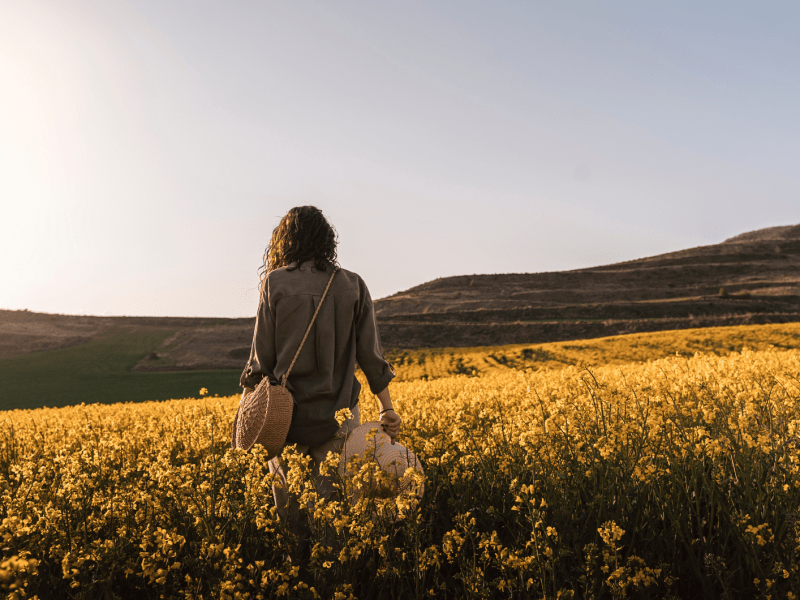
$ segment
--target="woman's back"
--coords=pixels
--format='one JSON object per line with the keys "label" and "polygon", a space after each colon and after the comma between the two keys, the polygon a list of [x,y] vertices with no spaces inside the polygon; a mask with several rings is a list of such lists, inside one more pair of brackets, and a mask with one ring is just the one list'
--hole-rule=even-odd
{"label": "woman's back", "polygon": [[[367,287],[360,275],[341,268],[334,277],[328,292],[287,380],[287,387],[295,399],[295,412],[286,442],[315,446],[330,438],[339,428],[333,416],[337,410],[356,407],[361,387],[355,376],[356,362],[361,367],[374,394],[384,390],[395,374],[382,353],[373,304]],[[328,283],[331,272],[316,269],[313,261],[307,261],[298,266],[294,263],[268,273],[257,314],[255,334],[250,357],[240,380],[242,387],[254,388],[264,376],[268,376],[273,384],[277,384],[289,368]]]}

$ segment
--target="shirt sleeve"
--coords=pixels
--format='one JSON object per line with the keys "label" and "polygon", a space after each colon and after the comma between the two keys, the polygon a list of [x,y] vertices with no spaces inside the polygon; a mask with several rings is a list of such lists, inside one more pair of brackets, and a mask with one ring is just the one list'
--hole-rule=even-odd
{"label": "shirt sleeve", "polygon": [[360,279],[359,302],[360,312],[357,317],[356,326],[356,360],[365,375],[373,394],[377,394],[384,390],[396,375],[394,368],[383,356],[373,304],[366,284]]}
{"label": "shirt sleeve", "polygon": [[240,387],[255,388],[264,377],[269,377],[272,384],[278,383],[273,374],[276,365],[277,357],[275,347],[275,319],[269,305],[269,294],[266,298],[262,294],[256,316],[256,320],[250,356],[240,379]]}

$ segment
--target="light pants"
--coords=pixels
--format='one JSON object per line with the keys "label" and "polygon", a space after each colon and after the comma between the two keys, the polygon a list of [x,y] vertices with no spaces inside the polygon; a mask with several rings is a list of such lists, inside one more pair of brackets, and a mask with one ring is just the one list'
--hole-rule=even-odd
{"label": "light pants", "polygon": [[[311,526],[301,511],[296,496],[287,492],[287,482],[288,467],[279,455],[270,460],[268,464],[271,473],[277,474],[281,486],[273,485],[273,493],[279,517],[288,521],[290,531],[297,537],[297,543],[293,555],[300,560],[309,545]],[[341,453],[347,433],[360,425],[359,405],[351,409],[353,417],[343,423],[334,436],[319,446],[312,447],[297,444],[297,451],[311,457],[310,465],[316,486],[318,497],[328,500],[338,500],[338,490],[333,487],[333,482],[330,477],[322,476],[319,471],[320,465],[327,456],[328,452]],[[327,544],[336,549],[338,544],[334,537],[335,530],[329,528],[326,532]],[[309,504],[309,511],[313,514],[313,505]]]}

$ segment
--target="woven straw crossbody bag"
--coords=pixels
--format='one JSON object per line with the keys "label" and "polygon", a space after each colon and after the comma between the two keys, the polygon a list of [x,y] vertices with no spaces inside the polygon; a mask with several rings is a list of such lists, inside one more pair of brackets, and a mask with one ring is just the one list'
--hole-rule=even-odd
{"label": "woven straw crossbody bag", "polygon": [[241,398],[232,427],[232,448],[240,448],[248,451],[256,444],[260,444],[267,450],[269,460],[278,455],[283,448],[291,423],[294,402],[291,394],[286,388],[286,382],[327,294],[338,268],[334,268],[326,288],[296,353],[280,384],[272,385],[266,375],[251,393],[246,394]]}

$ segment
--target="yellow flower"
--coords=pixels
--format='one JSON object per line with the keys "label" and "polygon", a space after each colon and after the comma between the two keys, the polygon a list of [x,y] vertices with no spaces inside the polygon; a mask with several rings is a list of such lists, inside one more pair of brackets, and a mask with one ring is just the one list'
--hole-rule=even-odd
{"label": "yellow flower", "polygon": [[339,410],[335,412],[335,419],[338,425],[341,427],[345,421],[353,418],[352,413],[349,408],[345,408]]}
{"label": "yellow flower", "polygon": [[[572,534],[572,522],[560,504],[562,495],[597,499],[597,505],[657,496],[682,524],[689,522],[689,509],[668,492],[685,480],[686,469],[708,464],[709,485],[724,489],[733,481],[751,481],[756,470],[768,489],[783,488],[785,499],[767,499],[757,520],[739,512],[746,504],[733,494],[715,499],[744,535],[743,552],[791,549],[794,535],[779,542],[771,527],[800,474],[800,350],[699,355],[626,365],[520,371],[510,368],[473,378],[462,375],[394,383],[393,396],[403,402],[406,443],[425,463],[430,502],[420,502],[391,488],[392,481],[365,463],[355,479],[339,478],[339,455],[332,451],[319,470],[332,478],[345,499],[356,488],[364,495],[358,502],[324,501],[313,477],[310,456],[291,444],[281,455],[289,469],[285,485],[270,471],[261,445],[247,453],[226,447],[239,397],[210,398],[205,387],[198,398],[120,405],[87,404],[57,409],[0,412],[0,494],[3,504],[0,535],[5,547],[29,551],[31,556],[0,560],[0,585],[23,585],[46,575],[57,585],[91,595],[107,564],[146,585],[197,587],[201,579],[219,583],[209,595],[223,598],[320,597],[283,558],[293,542],[272,498],[272,485],[296,495],[304,518],[315,524],[312,559],[331,580],[324,597],[352,598],[359,591],[349,579],[362,562],[377,557],[376,582],[398,580],[409,566],[433,597],[443,573],[469,573],[465,583],[478,591],[490,574],[509,596],[542,596],[545,582],[538,569],[563,568],[557,543]],[[639,535],[620,553],[627,532],[612,520],[592,525],[601,541],[584,549],[591,585],[606,585],[615,597],[634,597],[647,587],[681,581],[682,574],[650,567],[633,554],[642,549]],[[781,597],[799,565],[791,563],[775,571],[785,582],[755,579],[757,585]],[[486,529],[488,522],[524,525],[524,540]],[[246,545],[266,540],[276,547],[270,558],[249,562],[258,553]],[[437,522],[451,513],[433,509],[440,500],[461,515],[452,522]],[[392,544],[399,525],[413,542]],[[373,406],[362,406],[364,423],[378,418]],[[675,340],[686,334],[675,331],[658,339]],[[336,414],[340,424],[352,415],[347,409]],[[341,535],[341,547],[331,543],[328,533]],[[764,464],[778,460],[778,469],[762,471]],[[516,501],[503,505],[505,493]],[[392,521],[402,511],[404,523]],[[362,388],[369,383],[357,372]]]}

